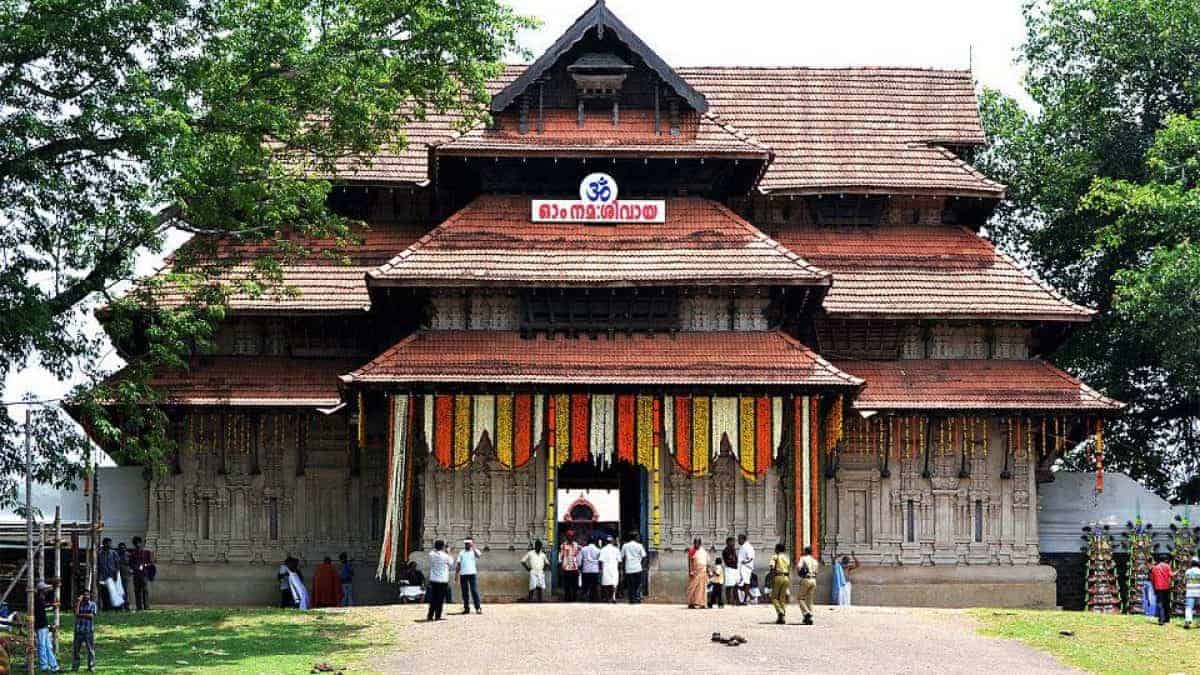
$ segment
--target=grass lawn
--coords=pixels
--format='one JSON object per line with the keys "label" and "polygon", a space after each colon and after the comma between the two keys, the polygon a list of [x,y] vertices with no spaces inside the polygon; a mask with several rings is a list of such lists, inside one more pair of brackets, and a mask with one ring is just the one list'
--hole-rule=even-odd
{"label": "grass lawn", "polygon": [[[97,672],[153,673],[309,673],[315,664],[326,663],[345,671],[362,672],[362,664],[377,651],[397,645],[397,629],[384,617],[385,608],[360,607],[347,610],[298,612],[275,609],[240,608],[222,609],[205,608],[152,610],[140,613],[102,613],[96,620]],[[64,613],[58,657],[61,670],[70,669],[73,619]],[[81,669],[86,663],[81,653]]]}
{"label": "grass lawn", "polygon": [[[1065,664],[1094,672],[1147,673],[1200,673],[1200,630],[1184,631],[1181,619],[1173,619],[1169,626],[1161,627],[1151,618],[1142,616],[1108,615],[1080,612],[979,609],[969,612],[983,623],[982,634],[1015,639],[1052,654]],[[1062,635],[1060,631],[1072,631],[1073,635]]]}

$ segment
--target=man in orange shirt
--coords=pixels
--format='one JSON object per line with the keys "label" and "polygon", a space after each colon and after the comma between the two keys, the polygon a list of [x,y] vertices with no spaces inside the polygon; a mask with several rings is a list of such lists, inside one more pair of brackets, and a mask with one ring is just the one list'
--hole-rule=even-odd
{"label": "man in orange shirt", "polygon": [[1171,599],[1171,592],[1173,580],[1173,572],[1168,562],[1169,558],[1166,554],[1161,554],[1156,565],[1150,570],[1150,580],[1155,592],[1157,602],[1158,624],[1162,625],[1169,623],[1172,610]]}

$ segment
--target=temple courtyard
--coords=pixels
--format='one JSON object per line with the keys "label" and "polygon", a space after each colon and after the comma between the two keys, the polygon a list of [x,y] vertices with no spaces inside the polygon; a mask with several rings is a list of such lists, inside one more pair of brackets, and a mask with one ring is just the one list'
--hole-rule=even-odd
{"label": "temple courtyard", "polygon": [[[1200,673],[1200,631],[1185,632],[1178,621],[1162,629],[1146,618],[1073,612],[993,609],[957,610],[862,607],[846,609],[820,607],[814,626],[774,625],[770,606],[691,611],[675,605],[506,605],[485,605],[483,615],[450,615],[442,622],[424,623],[424,605],[386,606],[300,612],[273,609],[176,607],[131,614],[102,614],[97,623],[98,668],[101,672],[209,674],[342,672],[363,673],[608,671],[639,672],[970,673],[1091,672]],[[60,664],[69,665],[72,621],[65,615],[59,650]],[[712,643],[712,632],[742,635],[748,642],[738,648]]]}

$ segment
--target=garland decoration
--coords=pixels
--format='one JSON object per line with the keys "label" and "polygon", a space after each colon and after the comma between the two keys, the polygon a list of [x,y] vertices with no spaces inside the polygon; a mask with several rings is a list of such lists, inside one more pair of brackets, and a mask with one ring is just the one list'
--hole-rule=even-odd
{"label": "garland decoration", "polygon": [[1127,575],[1127,593],[1123,608],[1126,614],[1140,614],[1144,613],[1145,587],[1149,578],[1149,572],[1154,563],[1153,525],[1144,522],[1140,514],[1132,521],[1127,523],[1124,545],[1129,555]]}
{"label": "garland decoration", "polygon": [[1190,566],[1190,562],[1196,553],[1197,532],[1200,528],[1193,529],[1189,517],[1180,515],[1176,515],[1170,527],[1172,534],[1171,562],[1173,571],[1172,606],[1172,614],[1183,617],[1184,613],[1186,594],[1186,581],[1185,572]]}
{"label": "garland decoration", "polygon": [[409,477],[411,473],[408,450],[412,415],[409,396],[405,394],[390,395],[389,405],[388,488],[381,551],[376,573],[377,579],[395,582],[397,567],[402,555],[407,558],[407,543],[408,532],[406,525],[410,518]]}
{"label": "garland decoration", "polygon": [[1096,482],[1095,491],[1098,493],[1103,492],[1104,486],[1104,454],[1103,421],[1098,418],[1094,420],[1094,433],[1096,476]]}
{"label": "garland decoration", "polygon": [[1113,542],[1108,533],[1109,527],[1106,525],[1101,528],[1093,527],[1084,527],[1083,539],[1087,542],[1085,549],[1086,554],[1085,571],[1085,606],[1087,611],[1099,613],[1119,613],[1121,601],[1113,556]]}

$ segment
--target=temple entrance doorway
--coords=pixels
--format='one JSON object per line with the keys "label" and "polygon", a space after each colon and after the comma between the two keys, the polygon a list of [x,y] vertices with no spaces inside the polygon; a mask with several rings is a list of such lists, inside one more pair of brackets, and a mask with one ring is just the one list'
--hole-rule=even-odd
{"label": "temple entrance doorway", "polygon": [[611,535],[619,541],[629,532],[637,531],[645,543],[647,524],[646,483],[647,479],[645,468],[624,462],[616,462],[603,469],[589,463],[569,463],[559,468],[557,479],[558,493],[556,497],[558,512],[557,541],[561,542],[569,528],[586,542],[592,534],[603,536]]}

